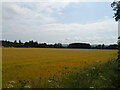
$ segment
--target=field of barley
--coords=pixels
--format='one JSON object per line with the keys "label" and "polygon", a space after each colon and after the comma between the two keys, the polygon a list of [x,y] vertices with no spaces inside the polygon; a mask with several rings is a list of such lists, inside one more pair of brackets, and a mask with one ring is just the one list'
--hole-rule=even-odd
{"label": "field of barley", "polygon": [[75,70],[79,67],[82,69],[83,68],[94,65],[94,64],[99,63],[105,62],[111,59],[113,59],[117,57],[117,50],[107,50],[89,49],[64,49],[46,48],[2,48],[2,79],[3,87],[7,87],[9,81],[27,80],[32,82],[34,85],[36,81],[37,83],[39,78],[41,81],[41,88],[42,86],[42,82],[43,82],[49,78],[49,76],[53,75],[53,74],[57,76],[61,76],[63,71],[66,69],[70,71]]}

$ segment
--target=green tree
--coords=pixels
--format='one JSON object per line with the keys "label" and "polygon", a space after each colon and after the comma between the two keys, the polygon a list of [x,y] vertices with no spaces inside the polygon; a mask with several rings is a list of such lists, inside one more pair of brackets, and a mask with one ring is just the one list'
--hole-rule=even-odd
{"label": "green tree", "polygon": [[[119,22],[117,23],[120,23],[120,1],[114,1],[111,5],[111,6],[113,9],[114,12],[115,10],[114,16],[115,20]],[[120,61],[120,35],[118,38],[118,50],[119,48],[118,55],[118,59],[116,60]]]}
{"label": "green tree", "polygon": [[17,47],[18,45],[17,40],[15,40],[14,43],[14,47]]}
{"label": "green tree", "polygon": [[115,20],[118,21],[120,20],[120,1],[114,1],[111,5],[111,6],[115,12],[114,15]]}
{"label": "green tree", "polygon": [[105,47],[104,43],[103,45],[102,43],[102,49],[106,48]]}
{"label": "green tree", "polygon": [[23,47],[23,43],[21,41],[20,39],[18,45],[19,43],[19,47]]}
{"label": "green tree", "polygon": [[62,48],[63,47],[61,43],[55,43],[54,46],[54,48]]}

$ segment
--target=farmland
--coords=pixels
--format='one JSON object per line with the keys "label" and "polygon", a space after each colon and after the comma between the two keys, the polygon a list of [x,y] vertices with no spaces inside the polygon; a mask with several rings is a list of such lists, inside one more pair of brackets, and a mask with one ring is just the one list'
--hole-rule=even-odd
{"label": "farmland", "polygon": [[[62,74],[61,72],[65,69],[72,71],[76,70],[76,68],[80,67],[80,69],[91,66],[97,63],[107,62],[109,60],[116,58],[117,54],[117,50],[109,50],[91,49],[64,49],[46,48],[3,48],[2,57],[2,75],[3,75],[2,79],[3,83],[3,87],[7,87],[8,80],[9,81],[28,80],[32,82],[37,81],[40,77],[43,83],[50,76],[54,74],[57,76],[63,75]],[[41,85],[42,87],[42,84]]]}

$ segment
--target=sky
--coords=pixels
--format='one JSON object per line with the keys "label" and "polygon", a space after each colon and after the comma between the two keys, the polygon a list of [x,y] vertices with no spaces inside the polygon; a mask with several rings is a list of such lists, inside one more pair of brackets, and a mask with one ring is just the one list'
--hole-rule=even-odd
{"label": "sky", "polygon": [[2,39],[5,40],[9,40],[13,41],[16,40],[20,40],[24,42],[27,41],[32,40],[40,42],[53,43],[81,43],[102,44],[112,44],[117,43],[118,31],[118,23],[114,21],[113,14],[114,13],[111,7],[111,2],[81,2],[78,0],[73,0],[69,2],[68,0],[66,2],[51,0],[53,1],[47,0],[43,0],[45,1],[37,2],[3,2],[2,5]]}

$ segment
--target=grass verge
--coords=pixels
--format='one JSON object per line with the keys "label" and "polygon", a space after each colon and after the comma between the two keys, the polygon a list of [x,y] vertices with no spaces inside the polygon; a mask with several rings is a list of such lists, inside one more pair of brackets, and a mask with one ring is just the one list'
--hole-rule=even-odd
{"label": "grass verge", "polygon": [[120,71],[118,69],[118,61],[112,60],[107,61],[109,62],[103,63],[99,63],[94,66],[90,67],[80,71],[78,70],[74,72],[65,72],[67,73],[62,76],[64,77],[57,79],[59,78],[53,77],[52,78],[48,80],[48,84],[47,87],[52,88],[119,88],[120,80],[119,75],[120,77]]}

